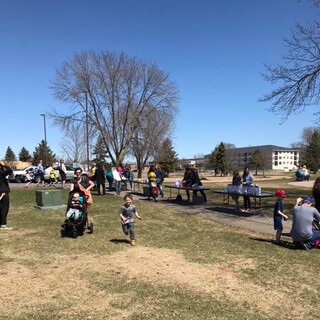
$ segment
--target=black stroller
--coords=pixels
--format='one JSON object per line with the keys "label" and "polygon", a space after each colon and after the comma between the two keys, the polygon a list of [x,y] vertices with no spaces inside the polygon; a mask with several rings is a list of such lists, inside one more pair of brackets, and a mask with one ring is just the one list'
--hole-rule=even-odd
{"label": "black stroller", "polygon": [[[70,236],[68,237],[76,238],[84,234],[85,229],[88,229],[89,234],[93,233],[93,223],[88,220],[86,197],[84,193],[80,191],[70,191],[68,199],[68,203],[66,213],[66,218],[64,224],[61,225],[61,237],[65,237]],[[80,205],[78,209],[72,212],[74,196],[76,193],[79,194],[79,198],[78,202]]]}

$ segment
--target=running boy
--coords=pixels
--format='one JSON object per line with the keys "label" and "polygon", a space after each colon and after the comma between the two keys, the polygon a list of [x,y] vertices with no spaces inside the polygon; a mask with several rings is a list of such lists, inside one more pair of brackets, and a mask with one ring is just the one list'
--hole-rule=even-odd
{"label": "running boy", "polygon": [[129,234],[130,236],[130,243],[133,247],[136,243],[135,238],[134,228],[134,224],[133,213],[138,219],[142,220],[142,217],[140,217],[136,209],[135,205],[132,204],[132,195],[130,194],[126,194],[123,199],[124,199],[125,203],[120,207],[119,213],[121,220],[123,232],[127,235]]}
{"label": "running boy", "polygon": [[280,240],[282,233],[283,229],[283,225],[282,220],[287,220],[288,216],[283,213],[284,209],[283,201],[286,196],[287,198],[287,195],[284,190],[280,189],[278,189],[275,194],[277,198],[274,208],[274,216],[273,214],[274,222],[274,230],[276,230],[276,238],[275,242],[280,244]]}

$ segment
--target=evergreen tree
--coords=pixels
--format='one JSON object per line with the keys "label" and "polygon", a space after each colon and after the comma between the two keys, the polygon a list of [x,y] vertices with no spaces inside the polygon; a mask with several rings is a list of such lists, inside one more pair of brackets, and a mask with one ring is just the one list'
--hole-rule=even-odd
{"label": "evergreen tree", "polygon": [[208,158],[207,165],[209,169],[213,169],[216,175],[219,171],[221,175],[228,173],[227,172],[227,158],[225,145],[222,141],[211,153]]}
{"label": "evergreen tree", "polygon": [[160,164],[163,171],[167,173],[169,176],[169,173],[174,172],[177,166],[178,160],[177,154],[174,150],[171,140],[167,137],[163,142],[159,151],[156,158],[156,162]]}
{"label": "evergreen tree", "polygon": [[26,148],[22,147],[22,148],[19,153],[19,161],[26,162],[30,162],[32,161],[32,157],[29,152]]}
{"label": "evergreen tree", "polygon": [[108,156],[107,148],[106,148],[105,144],[101,135],[99,135],[97,139],[97,141],[95,145],[92,153],[95,157],[95,162],[98,164],[106,165],[106,159]]}
{"label": "evergreen tree", "polygon": [[316,130],[312,135],[308,144],[306,147],[304,157],[304,162],[313,172],[317,172],[320,168],[320,133]]}
{"label": "evergreen tree", "polygon": [[216,155],[216,167],[217,171],[220,171],[221,175],[222,177],[222,175],[227,173],[227,160],[225,144],[222,142],[221,142],[218,147]]}
{"label": "evergreen tree", "polygon": [[47,145],[47,143],[43,140],[41,140],[41,141],[38,146],[39,147],[36,147],[34,152],[33,153],[33,159],[32,163],[33,165],[37,165],[39,162],[39,160],[42,160],[43,162],[44,167],[46,167],[56,162],[56,156]]}
{"label": "evergreen tree", "polygon": [[[216,158],[217,148],[215,148],[210,154],[206,163],[206,166],[208,169],[215,170],[216,166]],[[216,171],[215,172],[216,174]]]}
{"label": "evergreen tree", "polygon": [[7,164],[7,165],[12,167],[14,166],[14,162],[17,160],[16,157],[16,156],[13,151],[10,147],[9,145],[6,151],[5,157],[4,159]]}

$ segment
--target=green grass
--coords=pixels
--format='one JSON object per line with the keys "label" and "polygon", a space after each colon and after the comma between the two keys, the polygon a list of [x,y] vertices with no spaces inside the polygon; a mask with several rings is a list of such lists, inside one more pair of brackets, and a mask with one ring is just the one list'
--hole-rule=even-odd
{"label": "green grass", "polygon": [[[224,225],[176,210],[163,204],[156,204],[141,200],[136,195],[134,201],[143,220],[136,223],[137,247],[132,247],[123,241],[124,237],[119,224],[118,211],[123,199],[112,195],[101,197],[94,196],[94,203],[90,208],[94,223],[94,233],[85,235],[76,239],[60,238],[60,226],[64,218],[64,210],[35,210],[35,190],[24,190],[14,189],[11,193],[11,205],[8,222],[15,227],[13,231],[0,231],[0,274],[2,286],[1,300],[2,312],[0,319],[151,319],[287,319],[313,319],[318,303],[318,289],[320,282],[316,276],[316,268],[320,261],[318,251],[293,250],[293,246],[279,247],[271,243],[272,236],[258,234]],[[283,185],[290,196],[286,206],[303,191]],[[208,192],[210,202],[218,205],[222,200]],[[276,188],[271,185],[263,188],[273,193]],[[63,198],[67,199],[67,191],[63,190]],[[282,185],[283,181],[276,181],[277,187]],[[270,199],[270,206],[274,205],[274,199]]]}

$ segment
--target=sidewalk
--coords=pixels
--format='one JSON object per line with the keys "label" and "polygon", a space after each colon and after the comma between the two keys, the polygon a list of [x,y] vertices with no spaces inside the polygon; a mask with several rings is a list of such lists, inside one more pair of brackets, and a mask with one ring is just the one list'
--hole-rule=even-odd
{"label": "sidewalk", "polygon": [[[269,209],[267,213],[259,209],[256,214],[246,215],[235,211],[231,206],[207,204],[205,205],[191,205],[187,203],[177,202],[173,199],[168,200],[164,198],[158,201],[157,205],[166,206],[174,209],[186,214],[194,215],[222,223],[249,230],[254,232],[267,234],[274,236],[275,232],[273,225],[273,209]],[[311,190],[314,183],[314,181],[303,181],[301,182],[290,182],[287,184],[295,185],[302,189],[306,189]],[[292,220],[290,218],[283,223],[284,227],[283,233],[285,234],[290,232],[292,224]],[[144,199],[142,196],[140,199]]]}
{"label": "sidewalk", "polygon": [[[194,215],[222,223],[249,230],[254,232],[267,234],[275,236],[275,232],[273,226],[273,212],[263,212],[259,210],[256,214],[251,214],[249,215],[237,212],[233,208],[229,206],[218,205],[196,205],[184,204],[180,202],[176,202],[175,200],[168,200],[164,199],[158,201],[157,205],[165,206],[189,215]],[[283,233],[290,233],[292,222],[289,218],[284,224],[284,228]]]}

